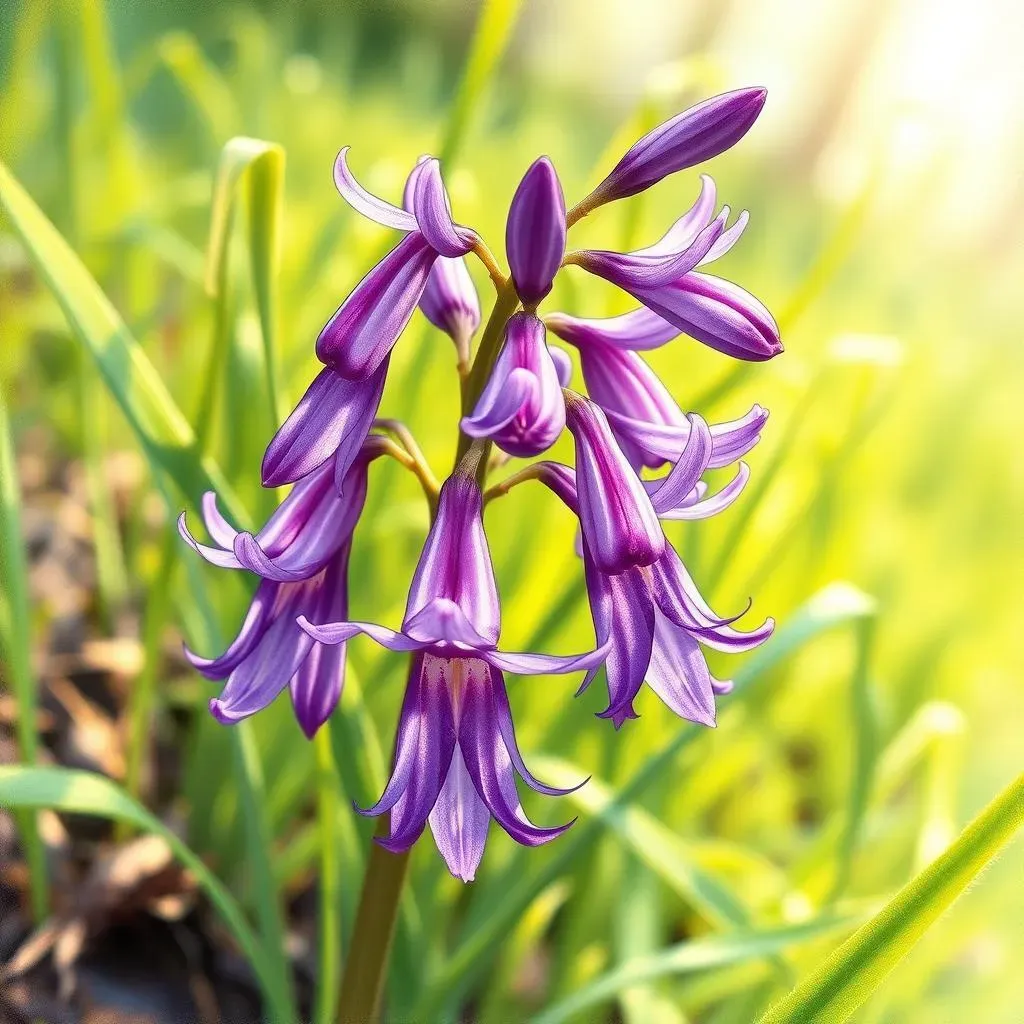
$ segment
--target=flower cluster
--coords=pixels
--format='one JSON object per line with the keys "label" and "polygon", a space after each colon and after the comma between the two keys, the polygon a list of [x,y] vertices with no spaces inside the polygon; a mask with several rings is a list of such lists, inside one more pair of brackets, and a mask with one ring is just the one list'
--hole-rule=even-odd
{"label": "flower cluster", "polygon": [[[702,649],[743,652],[769,638],[772,621],[743,632],[710,608],[663,532],[662,521],[711,517],[735,502],[749,476],[741,457],[758,442],[768,414],[757,404],[742,418],[714,425],[681,409],[639,354],[684,334],[733,358],[758,362],[782,352],[777,327],[768,310],[746,290],[702,270],[739,240],[748,218],[717,207],[715,184],[703,175],[697,200],[656,243],[632,252],[566,249],[568,231],[582,216],[726,151],[748,131],[764,104],[764,90],[747,88],[710,99],[668,121],[637,142],[593,192],[568,212],[557,173],[546,157],[529,167],[512,198],[506,226],[507,277],[477,232],[455,222],[437,159],[423,158],[412,168],[401,207],[370,194],[353,176],[343,149],[334,164],[337,189],[354,210],[404,236],[353,290],[320,333],[315,352],[324,366],[267,448],[261,472],[264,486],[295,485],[258,535],[233,530],[207,494],[203,511],[212,545],[200,544],[180,520],[183,539],[215,566],[247,570],[261,579],[238,636],[219,658],[188,657],[200,673],[225,685],[210,710],[221,722],[233,723],[265,707],[288,686],[299,724],[309,737],[330,717],[342,691],[346,644],[360,634],[411,659],[389,782],[367,815],[391,814],[384,847],[403,852],[429,827],[452,874],[471,881],[480,863],[491,818],[521,844],[547,843],[569,826],[537,827],[521,808],[516,779],[544,794],[559,794],[529,773],[517,745],[504,676],[586,672],[580,692],[604,669],[609,699],[600,714],[618,728],[635,715],[634,702],[645,680],[670,709],[689,721],[714,726],[716,697],[731,686],[712,677]],[[582,566],[597,641],[592,651],[571,656],[501,651],[499,600],[483,522],[484,505],[529,479],[545,484],[579,520]],[[354,529],[364,507],[370,462],[387,454],[419,475],[434,515],[413,577],[401,629],[350,619],[348,567]],[[455,467],[440,487],[406,427],[378,417],[391,352],[417,308],[455,344],[464,402]],[[633,295],[642,305],[623,316],[594,320],[537,309],[567,265],[597,276]],[[510,458],[529,459],[548,450],[567,427],[575,443],[575,466],[540,460],[485,490],[493,444]],[[483,262],[497,290],[493,313],[478,339],[482,308],[464,259],[472,253]],[[566,352],[548,343],[548,332],[577,350],[587,397],[569,388],[574,364]],[[708,470],[736,465],[735,475],[714,494],[702,478]]]}

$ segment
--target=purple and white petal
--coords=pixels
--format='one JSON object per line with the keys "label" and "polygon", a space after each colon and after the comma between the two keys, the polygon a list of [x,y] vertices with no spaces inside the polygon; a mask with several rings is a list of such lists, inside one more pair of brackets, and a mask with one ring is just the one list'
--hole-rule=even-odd
{"label": "purple and white petal", "polygon": [[438,255],[450,258],[463,256],[470,252],[478,240],[475,232],[456,224],[452,218],[450,201],[441,177],[439,161],[431,157],[417,165],[413,187],[413,211],[420,231],[426,241]]}
{"label": "purple and white petal", "polygon": [[715,695],[708,666],[697,642],[685,631],[659,613],[655,626],[655,641],[646,681],[669,708],[682,718],[710,727],[716,725]]}
{"label": "purple and white petal", "polygon": [[352,208],[369,219],[381,225],[408,232],[417,230],[416,218],[410,213],[375,196],[362,187],[352,174],[347,163],[347,157],[350,147],[346,146],[339,152],[334,165],[334,180],[339,193]]}
{"label": "purple and white petal", "polygon": [[637,309],[614,317],[593,319],[578,318],[562,312],[547,314],[544,318],[545,323],[552,332],[563,340],[580,348],[589,343],[595,342],[618,348],[633,350],[650,350],[661,346],[679,335],[680,329],[643,306]]}
{"label": "purple and white petal", "polygon": [[506,228],[506,249],[513,281],[521,301],[528,307],[536,306],[550,291],[565,252],[566,232],[566,213],[563,193],[556,171],[547,157],[540,157],[527,171],[516,190],[510,205]]}
{"label": "purple and white petal", "polygon": [[477,791],[466,767],[461,750],[456,746],[446,778],[428,819],[435,842],[451,874],[465,883],[473,881],[483,855],[491,819],[491,813]]}

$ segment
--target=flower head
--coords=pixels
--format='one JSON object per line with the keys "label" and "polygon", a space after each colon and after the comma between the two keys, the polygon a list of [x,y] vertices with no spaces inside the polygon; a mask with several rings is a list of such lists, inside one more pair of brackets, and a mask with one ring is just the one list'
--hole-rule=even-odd
{"label": "flower head", "polygon": [[490,377],[471,416],[464,417],[461,423],[462,431],[472,437],[489,437],[508,454],[518,458],[542,453],[555,442],[565,426],[565,405],[561,390],[567,368],[571,371],[560,352],[557,356],[547,347],[545,326],[534,313],[520,312],[511,316],[506,329],[506,339]]}
{"label": "flower head", "polygon": [[297,617],[344,618],[348,609],[348,565],[353,531],[365,502],[367,465],[381,452],[376,440],[369,441],[346,476],[344,489],[340,495],[334,485],[333,468],[326,465],[298,483],[258,535],[235,531],[218,512],[213,494],[204,496],[204,518],[216,546],[199,544],[187,529],[183,514],[178,527],[185,540],[207,560],[222,567],[246,569],[262,577],[240,631],[224,653],[210,660],[186,650],[190,662],[207,678],[226,681],[220,695],[210,701],[210,712],[224,724],[234,723],[264,708],[288,685],[297,719],[304,732],[311,737],[334,710],[342,690],[345,667],[345,648],[320,649],[297,625]]}

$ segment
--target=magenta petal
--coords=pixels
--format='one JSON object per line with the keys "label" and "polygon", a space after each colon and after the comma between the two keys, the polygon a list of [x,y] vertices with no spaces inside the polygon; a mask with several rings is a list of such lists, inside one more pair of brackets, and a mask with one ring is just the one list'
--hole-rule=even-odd
{"label": "magenta petal", "polygon": [[340,194],[350,206],[365,217],[381,225],[408,232],[417,230],[417,223],[415,217],[406,211],[374,196],[362,187],[352,174],[347,164],[347,157],[350,147],[346,146],[339,153],[334,164],[334,181]]}
{"label": "magenta petal", "polygon": [[516,190],[510,205],[506,228],[506,249],[512,276],[518,295],[525,306],[533,307],[549,293],[565,252],[566,232],[566,213],[563,193],[556,171],[548,158],[540,157],[527,171]]}
{"label": "magenta petal", "polygon": [[343,465],[345,469],[354,461],[372,423],[381,399],[388,365],[386,357],[372,377],[361,381],[349,380],[330,369],[322,370],[309,387],[297,406],[271,441],[263,459],[262,478],[263,486],[274,487],[295,481],[314,471],[330,458],[340,453],[336,468]]}
{"label": "magenta petal", "polygon": [[714,726],[716,721],[714,691],[708,666],[697,642],[684,630],[672,623],[664,615],[658,615],[655,630],[655,641],[649,669],[647,673],[647,682],[669,708],[684,719],[708,726]]}
{"label": "magenta petal", "polygon": [[417,165],[415,179],[413,183],[413,208],[419,229],[427,243],[441,256],[452,258],[466,255],[476,242],[476,235],[471,231],[455,224],[451,215],[450,202],[441,177],[439,161],[431,158]]}
{"label": "magenta petal", "polygon": [[184,653],[191,665],[207,678],[217,680],[226,678],[256,648],[265,632],[277,602],[280,584],[262,580],[251,601],[239,633],[222,655],[212,659],[200,657],[186,648]]}
{"label": "magenta petal", "polygon": [[490,641],[479,633],[456,602],[446,598],[435,598],[406,619],[403,630],[410,639],[427,645],[442,644],[451,644],[464,649],[475,651],[490,646]]}
{"label": "magenta petal", "polygon": [[689,246],[681,251],[670,251],[664,254],[622,253],[597,250],[584,250],[576,258],[579,266],[591,273],[635,294],[641,289],[657,289],[677,281],[696,268],[706,257],[724,230],[724,220],[719,218],[702,230]]}
{"label": "magenta petal", "polygon": [[659,347],[678,336],[681,330],[644,306],[638,309],[610,318],[590,319],[578,318],[565,313],[558,312],[546,315],[544,320],[549,329],[560,338],[578,347],[593,342],[630,350],[647,350]]}
{"label": "magenta petal", "polygon": [[662,508],[663,502],[659,502],[657,491],[652,496],[652,500],[661,519],[692,521],[711,517],[726,509],[740,496],[750,477],[749,467],[741,461],[732,480],[717,492],[704,499],[674,507]]}
{"label": "magenta petal", "polygon": [[549,346],[548,347],[551,360],[555,367],[557,378],[561,387],[568,387],[571,381],[573,369],[570,356],[563,350],[555,346]]}
{"label": "magenta petal", "polygon": [[[403,628],[407,632],[419,612],[439,599],[445,599],[458,607],[475,635],[490,648],[497,644],[500,620],[500,608],[492,564],[482,519],[482,496],[476,481],[470,476],[455,473],[446,480],[440,492],[436,516],[427,538],[411,583]],[[444,641],[446,637],[436,636],[437,641]]]}
{"label": "magenta petal", "polygon": [[783,351],[777,325],[766,307],[750,293],[732,283],[708,274],[693,272],[670,284],[656,288],[628,288],[630,292],[658,315],[672,323],[682,332],[710,347],[732,357],[752,361],[769,360]]}
{"label": "magenta petal", "polygon": [[459,425],[465,434],[474,437],[489,437],[508,425],[517,415],[523,407],[535,401],[539,395],[539,382],[534,374],[522,367],[513,367],[502,377],[497,365],[471,416],[463,417]]}
{"label": "magenta petal", "polygon": [[689,416],[691,431],[678,461],[663,480],[659,489],[653,496],[653,506],[660,516],[664,510],[671,509],[683,502],[693,490],[708,467],[712,453],[713,441],[708,425],[700,416],[694,414]]}
{"label": "magenta petal", "polygon": [[598,407],[570,392],[566,392],[567,422],[576,442],[576,482],[582,531],[599,570],[614,574],[636,565],[653,563],[665,549],[664,535],[644,487],[612,436],[607,419]]}
{"label": "magenta petal", "polygon": [[759,88],[747,88],[716,96],[695,105],[654,129],[633,145],[583,205],[592,208],[601,204],[635,195],[669,175],[712,158],[728,149],[742,138],[753,124],[764,105],[767,90]]}
{"label": "magenta petal", "polygon": [[437,253],[418,231],[407,236],[364,277],[322,330],[316,344],[316,353],[319,360],[350,380],[363,380],[376,372],[392,349],[411,318],[423,292]]}
{"label": "magenta petal", "polygon": [[483,855],[491,818],[488,808],[478,793],[468,772],[460,749],[456,746],[446,778],[428,819],[438,849],[453,876],[465,882],[473,881]]}

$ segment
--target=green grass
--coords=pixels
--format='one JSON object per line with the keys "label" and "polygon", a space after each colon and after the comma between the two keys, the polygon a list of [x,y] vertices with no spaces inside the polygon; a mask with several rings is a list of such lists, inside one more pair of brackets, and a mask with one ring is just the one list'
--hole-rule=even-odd
{"label": "green grass", "polygon": [[[597,694],[574,700],[572,680],[509,680],[510,698],[527,761],[548,781],[595,779],[566,801],[526,799],[537,821],[581,820],[554,845],[523,851],[495,828],[477,882],[465,888],[447,876],[428,837],[414,850],[386,991],[395,1018],[669,1021],[840,1020],[926,1024],[941,1018],[1011,1021],[1019,1008],[1022,898],[1009,853],[943,918],[923,931],[1013,830],[1012,813],[959,832],[1019,771],[1024,479],[1017,468],[1024,366],[1013,292],[1022,262],[981,233],[956,251],[942,247],[925,194],[906,186],[895,217],[872,183],[839,205],[815,191],[817,152],[790,158],[783,133],[766,122],[754,139],[709,167],[733,208],[750,208],[753,225],[720,272],[750,288],[780,315],[787,352],[772,363],[743,369],[685,339],[650,355],[680,402],[714,419],[738,417],[756,400],[772,410],[747,493],[720,521],[670,525],[670,535],[715,606],[777,617],[780,631],[766,648],[712,667],[737,681],[713,732],[680,724],[648,693],[619,734],[595,717]],[[359,179],[396,200],[408,167],[423,151],[445,154],[456,218],[479,229],[501,257],[506,204],[521,173],[540,151],[553,157],[572,204],[638,133],[706,91],[735,86],[714,40],[644,87],[637,107],[622,114],[530,75],[503,55],[512,38],[531,55],[539,44],[514,2],[488,3],[471,54],[412,14],[382,28],[355,6],[301,34],[281,6],[185,17],[171,26],[123,6],[78,0],[55,23],[46,5],[23,2],[1,28],[5,72],[0,97],[0,379],[14,451],[27,450],[41,433],[58,457],[81,462],[89,477],[100,579],[95,628],[109,629],[108,609],[133,595],[142,602],[144,665],[131,700],[128,778],[113,783],[43,767],[2,769],[0,804],[20,809],[39,914],[47,896],[31,810],[52,806],[119,818],[126,828],[163,829],[140,803],[148,730],[184,692],[196,703],[180,795],[189,833],[175,844],[256,970],[276,1020],[295,1016],[281,958],[284,898],[315,875],[325,904],[317,1020],[331,1020],[373,826],[350,810],[380,795],[405,674],[403,660],[354,640],[343,704],[316,748],[301,736],[284,698],[238,732],[207,718],[208,683],[167,679],[160,653],[171,631],[208,654],[236,630],[249,585],[167,541],[176,514],[211,488],[240,527],[260,521],[275,497],[258,487],[259,454],[314,372],[317,331],[392,238],[349,212],[331,187],[332,157],[347,142]],[[570,519],[541,488],[521,487],[488,509],[487,525],[503,597],[503,642],[510,648],[581,649],[592,641]],[[377,463],[352,562],[354,614],[396,625],[428,517],[414,479]],[[452,346],[417,317],[395,351],[382,412],[406,420],[438,475],[452,465],[459,398]],[[2,681],[18,698],[21,758],[35,758],[33,647],[46,644],[50,611],[31,594],[17,541],[24,512],[7,447],[2,448]],[[685,172],[628,207],[602,209],[574,229],[574,246],[652,241],[697,191],[696,173]],[[102,500],[105,459],[123,451],[142,454],[145,492],[119,523]],[[569,272],[545,305],[595,317],[621,307],[610,289]]]}

